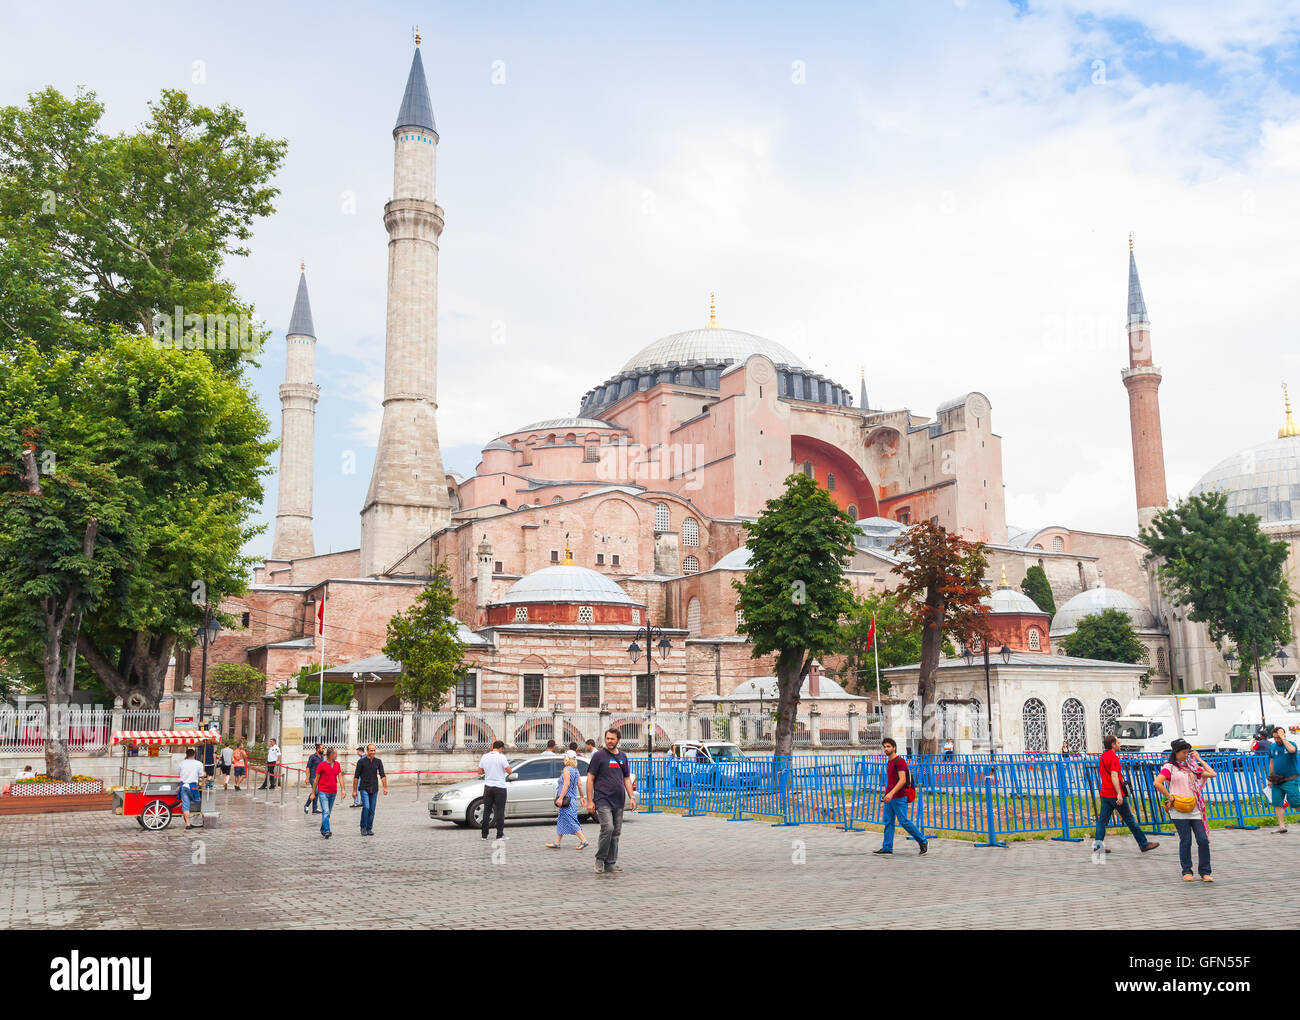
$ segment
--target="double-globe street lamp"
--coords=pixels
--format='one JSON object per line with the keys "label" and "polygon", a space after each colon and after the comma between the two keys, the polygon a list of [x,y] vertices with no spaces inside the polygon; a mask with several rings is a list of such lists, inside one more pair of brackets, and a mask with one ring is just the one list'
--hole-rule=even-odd
{"label": "double-globe street lamp", "polygon": [[[658,649],[661,661],[666,660],[672,646],[663,629],[651,626],[648,615],[644,630],[638,630],[636,637],[644,636],[646,640],[646,648],[642,649],[635,638],[627,649],[630,660],[635,668],[643,653],[647,662],[645,675],[648,681],[646,698],[647,718],[646,742],[648,758],[648,789],[647,798],[648,810],[653,811],[654,780],[653,761],[653,749],[655,684],[653,670],[652,646]],[[634,674],[633,680],[634,686],[638,679]]]}
{"label": "double-globe street lamp", "polygon": [[[1261,730],[1267,730],[1266,712],[1263,697],[1259,649],[1257,640],[1252,639],[1252,651],[1255,664],[1256,686],[1259,699],[1261,718]],[[1238,656],[1230,649],[1223,653],[1223,658],[1231,673]],[[1288,656],[1284,648],[1279,647],[1273,654],[1282,668],[1286,667]]]}
{"label": "double-globe street lamp", "polygon": [[202,727],[206,717],[206,680],[207,652],[208,646],[215,641],[221,630],[219,623],[212,617],[210,603],[206,603],[204,613],[204,623],[195,634],[200,642],[203,650],[201,671],[200,702],[196,727]]}
{"label": "double-globe street lamp", "polygon": [[[986,686],[986,713],[987,735],[990,746],[990,758],[996,757],[996,746],[993,740],[993,733],[991,715],[991,691],[989,642],[981,639],[980,643],[983,653],[983,661]],[[968,645],[963,645],[963,657],[968,667],[974,664],[975,654]],[[1009,664],[1012,652],[1008,645],[1004,643],[999,652],[1004,664]]]}

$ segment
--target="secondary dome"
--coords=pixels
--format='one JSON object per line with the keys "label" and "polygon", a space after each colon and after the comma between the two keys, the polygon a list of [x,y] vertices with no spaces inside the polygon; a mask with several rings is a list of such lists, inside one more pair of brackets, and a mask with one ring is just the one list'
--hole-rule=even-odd
{"label": "secondary dome", "polygon": [[1161,629],[1158,621],[1152,612],[1132,595],[1117,589],[1099,587],[1086,590],[1076,595],[1063,604],[1052,619],[1050,630],[1050,637],[1064,636],[1076,630],[1080,621],[1086,616],[1098,614],[1107,609],[1117,609],[1128,615],[1136,631],[1157,631]]}
{"label": "secondary dome", "polygon": [[988,606],[992,614],[1029,614],[1046,615],[1031,598],[1008,586],[996,588],[989,597],[981,599],[981,604]]}
{"label": "secondary dome", "polygon": [[1222,461],[1203,476],[1191,490],[1194,496],[1217,490],[1227,494],[1227,510],[1234,515],[1255,513],[1265,525],[1300,520],[1300,435],[1285,435],[1241,451]]}
{"label": "secondary dome", "polygon": [[593,603],[635,605],[629,595],[613,580],[593,570],[575,565],[559,565],[544,568],[523,577],[509,588],[502,600],[503,604],[576,602],[586,604]]}
{"label": "secondary dome", "polygon": [[777,364],[783,364],[798,368],[807,368],[805,364],[787,348],[776,342],[749,333],[718,327],[708,327],[690,330],[664,337],[648,345],[626,362],[621,371],[665,365],[672,361],[679,363],[721,361],[729,364],[742,362],[752,354],[762,354]]}

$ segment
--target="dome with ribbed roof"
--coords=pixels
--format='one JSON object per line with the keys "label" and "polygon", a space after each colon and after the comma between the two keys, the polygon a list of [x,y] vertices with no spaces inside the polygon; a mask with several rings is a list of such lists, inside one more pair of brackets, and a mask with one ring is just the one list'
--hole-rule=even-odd
{"label": "dome with ribbed roof", "polygon": [[563,564],[544,568],[529,574],[513,584],[502,599],[502,604],[551,603],[567,603],[636,605],[624,589],[611,579],[591,569],[575,565]]}
{"label": "dome with ribbed roof", "polygon": [[1053,638],[1071,633],[1076,630],[1081,620],[1086,616],[1099,614],[1107,609],[1117,609],[1129,616],[1135,631],[1157,631],[1161,629],[1158,619],[1141,601],[1124,591],[1105,587],[1096,587],[1079,593],[1060,606],[1051,621],[1050,634]]}
{"label": "dome with ribbed roof", "polygon": [[1300,521],[1300,435],[1286,435],[1243,450],[1222,461],[1203,476],[1191,490],[1192,495],[1199,495],[1212,491],[1223,491],[1227,496],[1227,510],[1234,515],[1250,513],[1257,515],[1264,524]]}
{"label": "dome with ribbed roof", "polygon": [[1021,592],[1009,586],[1000,586],[989,595],[981,600],[981,604],[989,607],[992,614],[1029,614],[1046,615],[1033,600]]}
{"label": "dome with ribbed roof", "polygon": [[753,334],[719,327],[708,327],[690,330],[664,337],[646,346],[624,364],[622,372],[674,362],[681,363],[715,361],[729,363],[740,363],[753,354],[762,354],[774,362],[801,368],[807,367],[795,354],[781,344]]}

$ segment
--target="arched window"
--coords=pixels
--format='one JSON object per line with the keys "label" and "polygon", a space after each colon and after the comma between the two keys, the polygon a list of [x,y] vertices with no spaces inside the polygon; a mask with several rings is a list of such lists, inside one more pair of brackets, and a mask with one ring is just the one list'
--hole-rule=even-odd
{"label": "arched window", "polygon": [[987,722],[982,703],[979,698],[972,698],[969,706],[971,731],[973,739],[979,741],[988,739]]}
{"label": "arched window", "polygon": [[1078,699],[1070,698],[1065,701],[1062,707],[1062,728],[1064,739],[1072,752],[1083,752],[1087,750],[1086,726],[1085,710],[1083,705]]}
{"label": "arched window", "polygon": [[854,521],[858,521],[858,510],[855,504],[850,504],[847,508],[847,513]]}
{"label": "arched window", "polygon": [[736,625],[738,632],[740,627],[744,624],[744,614],[742,608],[737,608],[735,612]]}
{"label": "arched window", "polygon": [[563,503],[563,496],[556,496],[552,499],[552,503],[554,504]]}
{"label": "arched window", "polygon": [[1157,647],[1156,668],[1156,672],[1164,675],[1167,671],[1167,660],[1165,647]]}
{"label": "arched window", "polygon": [[1121,707],[1118,701],[1108,697],[1101,704],[1099,712],[1101,732],[1103,736],[1115,731],[1115,723],[1121,711]]}
{"label": "arched window", "polygon": [[1028,631],[1028,646],[1029,650],[1037,651],[1041,650],[1040,633],[1037,628],[1030,627]]}
{"label": "arched window", "polygon": [[814,475],[812,464],[810,460],[803,461],[802,470],[805,475],[812,478]]}
{"label": "arched window", "polygon": [[694,597],[689,600],[687,611],[687,629],[691,636],[699,636],[701,630],[702,610],[700,600]]}
{"label": "arched window", "polygon": [[1087,588],[1083,566],[1081,562],[1077,562],[1077,567],[1080,589],[1085,591]]}
{"label": "arched window", "polygon": [[1036,698],[1030,698],[1024,704],[1022,711],[1023,747],[1024,752],[1046,752],[1048,749],[1046,708],[1043,702]]}
{"label": "arched window", "polygon": [[669,510],[667,504],[655,503],[655,532],[667,532],[670,528],[670,523]]}
{"label": "arched window", "polygon": [[682,545],[687,546],[694,547],[699,545],[699,530],[698,521],[691,516],[683,520],[681,531]]}
{"label": "arched window", "polygon": [[700,566],[699,560],[694,555],[688,555],[683,562],[683,573],[688,575],[699,572]]}
{"label": "arched window", "polygon": [[1150,663],[1150,649],[1145,645],[1143,645],[1143,649],[1138,661],[1142,664],[1149,665]]}
{"label": "arched window", "polygon": [[1056,552],[1060,552],[1064,551],[1064,543],[1062,537],[1058,536],[1054,536],[1052,539],[1052,550]]}
{"label": "arched window", "polygon": [[827,485],[828,491],[835,491],[836,486],[835,483],[835,477],[833,473],[828,473],[827,480]]}

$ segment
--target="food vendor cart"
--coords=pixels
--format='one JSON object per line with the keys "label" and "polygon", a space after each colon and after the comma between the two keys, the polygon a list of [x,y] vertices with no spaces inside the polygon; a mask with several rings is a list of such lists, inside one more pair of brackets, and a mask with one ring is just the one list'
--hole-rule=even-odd
{"label": "food vendor cart", "polygon": [[[169,825],[174,814],[181,810],[179,779],[167,778],[157,782],[146,782],[135,788],[128,788],[126,784],[128,755],[132,747],[185,748],[220,742],[222,736],[216,731],[192,729],[161,731],[114,731],[111,736],[111,744],[123,746],[122,784],[123,788],[123,816],[136,818],[141,827],[154,831],[161,831]],[[191,811],[193,826],[203,826],[203,813],[201,809]]]}

